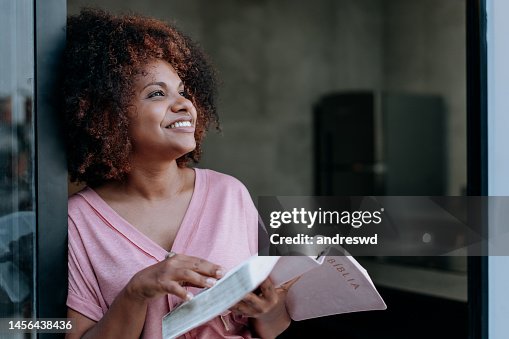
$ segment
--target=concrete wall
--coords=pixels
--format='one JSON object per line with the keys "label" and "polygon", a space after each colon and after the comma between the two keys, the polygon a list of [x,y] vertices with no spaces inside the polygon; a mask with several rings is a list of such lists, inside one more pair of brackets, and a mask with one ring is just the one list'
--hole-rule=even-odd
{"label": "concrete wall", "polygon": [[466,26],[466,6],[464,0],[391,0],[386,2],[384,17],[385,21],[384,59],[384,73],[383,86],[386,91],[406,92],[441,95],[444,99],[447,116],[447,134],[448,188],[448,195],[460,195],[466,187]]}
{"label": "concrete wall", "polygon": [[[379,12],[375,1],[323,1],[317,2],[288,1],[217,1],[205,18],[206,26],[211,27],[203,44],[216,62],[221,71],[224,82],[221,110],[225,134],[221,137],[212,136],[208,141],[204,164],[224,172],[231,173],[245,181],[253,195],[301,195],[312,194],[312,106],[322,95],[344,88],[372,88],[380,80],[378,63],[380,52],[368,53],[366,58],[359,58],[359,51],[375,51],[378,46],[376,36],[380,29]],[[361,34],[355,39],[344,39],[349,26],[347,22],[356,25]],[[363,69],[368,76],[355,74],[355,69]],[[348,10],[339,10],[342,5]]]}
{"label": "concrete wall", "polygon": [[[446,96],[451,115],[450,129],[458,135],[450,138],[450,171],[455,176],[450,192],[457,194],[464,179],[465,156],[464,123],[459,121],[466,118],[464,72],[464,0],[411,0],[320,0],[314,1],[270,0],[245,0],[183,1],[167,0],[126,1],[68,0],[69,14],[77,13],[83,5],[96,5],[115,12],[132,11],[174,22],[201,44],[218,67],[223,85],[220,90],[220,112],[223,130],[223,135],[210,134],[205,144],[204,158],[200,166],[209,168],[234,175],[245,183],[254,198],[260,195],[308,195],[313,193],[312,180],[312,105],[322,96],[334,91],[359,89],[376,90],[388,89],[440,93]],[[453,38],[454,51],[451,55],[445,49]],[[443,59],[439,66],[433,65],[433,59]],[[403,61],[395,60],[401,53]]]}

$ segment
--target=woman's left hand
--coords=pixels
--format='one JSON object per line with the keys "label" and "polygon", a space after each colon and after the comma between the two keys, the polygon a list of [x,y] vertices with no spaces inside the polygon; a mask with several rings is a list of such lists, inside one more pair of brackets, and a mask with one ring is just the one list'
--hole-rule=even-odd
{"label": "woman's left hand", "polygon": [[286,309],[285,302],[288,289],[296,282],[298,278],[291,280],[276,289],[271,281],[268,277],[259,287],[260,294],[252,292],[246,295],[243,300],[233,306],[230,310],[235,313],[248,317],[253,318],[253,325],[255,329],[262,338],[275,337],[285,330],[289,325],[291,321]]}

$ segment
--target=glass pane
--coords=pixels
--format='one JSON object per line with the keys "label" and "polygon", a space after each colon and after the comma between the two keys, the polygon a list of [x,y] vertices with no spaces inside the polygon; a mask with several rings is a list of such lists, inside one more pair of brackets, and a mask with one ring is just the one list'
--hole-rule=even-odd
{"label": "glass pane", "polygon": [[0,0],[0,181],[0,318],[11,317],[23,317],[28,318],[34,316],[35,298],[34,292],[35,268],[34,246],[35,222],[34,185],[34,140],[33,105],[34,92],[33,88],[34,70],[33,29],[33,0]]}

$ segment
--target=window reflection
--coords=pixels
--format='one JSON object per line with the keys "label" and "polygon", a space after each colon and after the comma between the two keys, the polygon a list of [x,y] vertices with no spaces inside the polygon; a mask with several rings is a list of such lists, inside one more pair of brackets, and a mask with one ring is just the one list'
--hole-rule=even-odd
{"label": "window reflection", "polygon": [[34,156],[33,99],[33,23],[33,3],[29,1],[10,0],[0,2],[0,75],[0,278],[0,317],[32,317],[34,313],[34,244],[35,220],[33,160]]}

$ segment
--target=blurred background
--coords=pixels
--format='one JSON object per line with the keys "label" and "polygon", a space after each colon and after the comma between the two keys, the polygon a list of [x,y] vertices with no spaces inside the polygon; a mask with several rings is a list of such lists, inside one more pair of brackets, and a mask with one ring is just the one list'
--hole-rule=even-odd
{"label": "blurred background", "polygon": [[[84,6],[99,7],[117,13],[135,12],[174,23],[201,45],[219,71],[221,81],[219,110],[223,133],[210,132],[204,146],[204,157],[199,166],[230,174],[241,180],[249,189],[254,201],[261,195],[465,195],[466,182],[466,0],[317,0],[313,1],[267,0],[163,1],[67,0],[68,14],[76,14]],[[467,338],[467,308],[466,257],[400,257],[377,257],[362,260],[389,307],[387,311],[343,315],[295,323],[282,337],[333,336],[348,338]],[[23,172],[23,145],[28,145],[18,127],[31,119],[29,84],[15,88],[2,81],[0,88],[2,126],[17,133],[16,145],[11,141],[2,162],[3,166]],[[19,210],[31,208],[23,196],[27,180],[20,176]],[[11,60],[14,55],[3,48],[0,60]]]}

